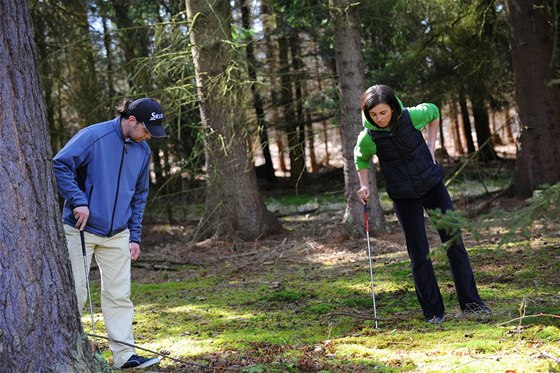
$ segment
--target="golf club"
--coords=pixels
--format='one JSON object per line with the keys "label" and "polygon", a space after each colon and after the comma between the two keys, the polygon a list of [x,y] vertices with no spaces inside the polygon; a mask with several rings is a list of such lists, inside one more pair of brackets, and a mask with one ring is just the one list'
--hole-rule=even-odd
{"label": "golf club", "polygon": [[369,233],[369,223],[368,208],[368,204],[364,202],[364,224],[366,236],[367,244],[368,256],[370,272],[372,295],[373,307],[375,323],[375,329],[378,329],[378,325],[376,307],[376,303],[374,285],[373,272],[373,268],[371,250],[370,240]]}
{"label": "golf club", "polygon": [[[92,334],[95,335],[94,317],[92,301],[89,280],[89,273],[87,263],[87,259],[84,230],[80,230],[80,235],[81,243],[83,258],[84,268],[86,281],[86,285],[88,298],[89,308],[91,319]],[[95,336],[94,337],[93,353],[97,348],[97,341]]]}

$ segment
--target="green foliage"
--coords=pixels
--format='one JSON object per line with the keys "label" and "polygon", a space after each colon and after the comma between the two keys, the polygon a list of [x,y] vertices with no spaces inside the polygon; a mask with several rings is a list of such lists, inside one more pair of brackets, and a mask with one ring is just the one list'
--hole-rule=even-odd
{"label": "green foliage", "polygon": [[524,206],[513,211],[508,209],[498,208],[493,209],[490,213],[483,216],[479,219],[479,223],[475,228],[486,228],[497,227],[501,233],[500,243],[505,244],[519,240],[520,236],[526,239],[530,239],[540,235],[539,231],[554,228],[560,219],[560,210],[558,207],[560,203],[560,182],[535,191],[533,195]]}
{"label": "green foliage", "polygon": [[448,235],[455,235],[459,234],[461,227],[465,225],[467,221],[463,218],[455,211],[448,211],[444,214],[439,208],[434,210],[430,210],[429,214],[431,220],[434,224],[437,229],[445,231]]}

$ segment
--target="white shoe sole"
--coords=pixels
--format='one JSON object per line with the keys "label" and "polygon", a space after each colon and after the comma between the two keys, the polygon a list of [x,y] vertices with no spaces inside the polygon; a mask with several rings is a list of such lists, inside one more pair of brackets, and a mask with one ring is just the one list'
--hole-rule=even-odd
{"label": "white shoe sole", "polygon": [[134,368],[136,369],[140,369],[144,368],[149,367],[156,364],[160,362],[160,358],[159,357],[155,357],[155,358],[150,359],[145,362],[142,364]]}

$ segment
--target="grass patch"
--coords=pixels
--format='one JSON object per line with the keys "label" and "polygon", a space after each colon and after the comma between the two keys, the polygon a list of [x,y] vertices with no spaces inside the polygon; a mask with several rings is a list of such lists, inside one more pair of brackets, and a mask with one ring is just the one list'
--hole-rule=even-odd
{"label": "grass patch", "polygon": [[[446,292],[448,282],[440,283],[449,313],[442,329],[428,324],[422,319],[405,263],[392,263],[376,269],[378,315],[388,320],[380,323],[381,330],[374,329],[372,321],[350,316],[371,313],[369,273],[339,274],[333,266],[314,267],[318,278],[311,282],[305,280],[305,271],[274,271],[274,278],[283,283],[284,289],[269,289],[270,273],[256,272],[250,274],[251,279],[242,286],[226,276],[203,277],[176,282],[133,286],[136,315],[135,331],[138,343],[153,349],[165,348],[180,358],[212,363],[227,351],[245,356],[243,372],[297,372],[312,371],[335,372],[342,371],[353,372],[452,371],[469,372],[482,371],[503,371],[514,368],[520,371],[555,371],[550,361],[539,356],[538,350],[557,352],[560,339],[560,323],[554,318],[537,317],[500,325],[523,314],[558,311],[559,295],[556,287],[550,286],[527,289],[525,276],[516,276],[504,284],[491,281],[501,273],[489,267],[482,270],[484,281],[478,281],[481,293],[495,311],[491,318],[467,318],[458,312],[455,299]],[[470,255],[475,263],[493,261],[494,250],[473,248]],[[161,369],[180,372],[180,366],[173,362],[162,360]],[[231,366],[241,362],[231,356],[225,359]],[[531,257],[531,266],[548,261]],[[445,269],[441,268],[438,274],[441,278]]]}

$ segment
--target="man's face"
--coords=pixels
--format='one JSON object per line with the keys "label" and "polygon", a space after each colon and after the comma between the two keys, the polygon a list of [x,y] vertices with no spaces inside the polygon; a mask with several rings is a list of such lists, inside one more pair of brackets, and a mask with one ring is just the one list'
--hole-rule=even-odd
{"label": "man's face", "polygon": [[136,142],[140,142],[144,140],[150,140],[152,137],[148,131],[143,123],[135,121],[135,123],[130,125],[132,126],[131,127],[129,131],[129,136],[132,140]]}

